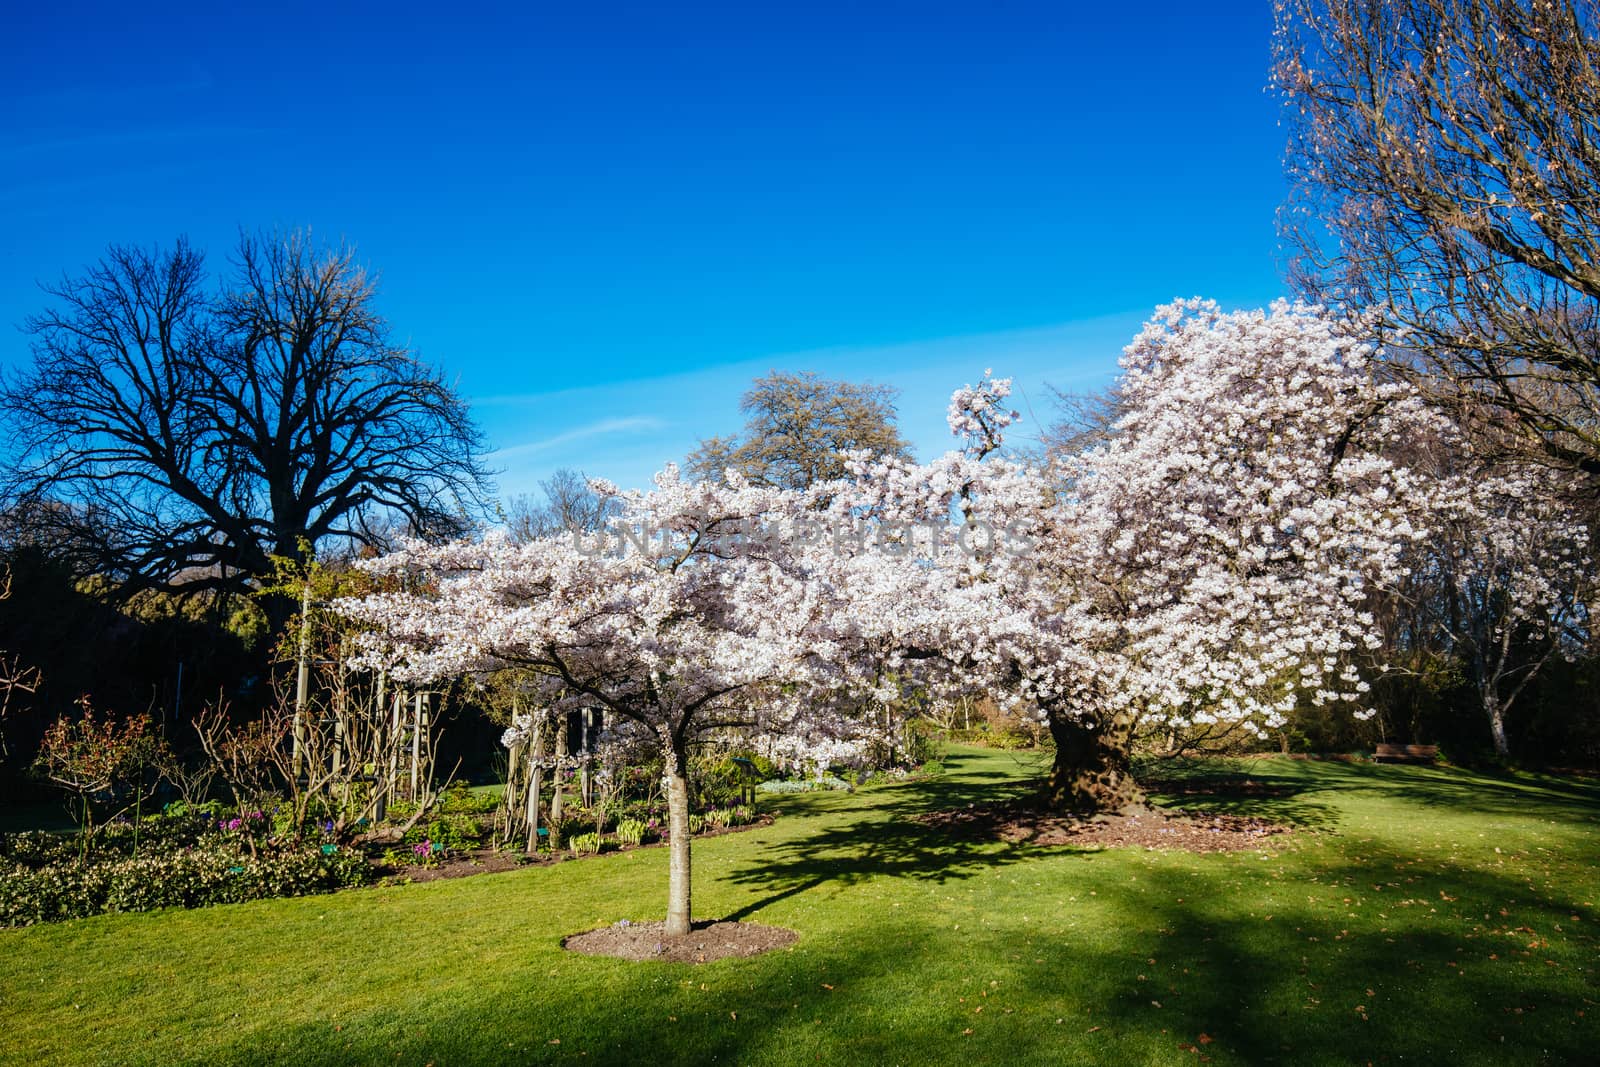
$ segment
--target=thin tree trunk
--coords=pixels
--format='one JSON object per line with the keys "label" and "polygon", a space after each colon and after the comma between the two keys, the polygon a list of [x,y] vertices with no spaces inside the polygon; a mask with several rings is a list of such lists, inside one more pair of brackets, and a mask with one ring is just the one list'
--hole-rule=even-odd
{"label": "thin tree trunk", "polygon": [[310,617],[311,599],[311,584],[309,577],[305,581],[301,602],[301,623],[299,637],[295,704],[292,727],[292,750],[291,767],[293,776],[297,778],[302,774],[302,753],[305,743],[305,719],[309,695],[309,670],[311,627]]}
{"label": "thin tree trunk", "polygon": [[388,754],[386,782],[386,804],[394,799],[399,792],[401,751],[404,739],[404,718],[405,694],[403,689],[397,689],[393,695],[391,713],[391,741],[388,747]]}
{"label": "thin tree trunk", "polygon": [[417,699],[418,730],[422,757],[419,765],[422,793],[420,804],[431,805],[433,801],[432,789],[435,754],[431,732],[431,695],[426,693],[419,693]]}
{"label": "thin tree trunk", "polygon": [[503,796],[503,805],[505,817],[503,840],[508,843],[516,836],[520,823],[520,809],[518,793],[518,777],[521,770],[520,759],[524,744],[516,744],[509,749],[506,778]]}
{"label": "thin tree trunk", "polygon": [[666,753],[669,782],[668,794],[669,864],[669,895],[665,934],[670,937],[685,936],[691,931],[691,853],[689,823],[689,797],[687,775],[687,753],[680,750]]}
{"label": "thin tree trunk", "polygon": [[527,798],[526,820],[527,828],[527,851],[531,853],[537,849],[537,834],[539,825],[540,797],[542,786],[543,723],[538,723],[533,727],[532,754],[529,761],[531,770]]}
{"label": "thin tree trunk", "polygon": [[1143,798],[1131,774],[1131,723],[1116,720],[1104,725],[1079,719],[1067,712],[1051,709],[1049,716],[1049,726],[1056,748],[1053,764],[1046,786],[1044,800],[1050,808],[1057,811],[1087,814],[1118,811],[1139,804]]}
{"label": "thin tree trunk", "polygon": [[563,787],[564,761],[569,752],[569,742],[566,715],[561,715],[558,719],[555,744],[555,767],[553,779],[553,793],[550,814],[552,827],[559,827],[563,813]]}
{"label": "thin tree trunk", "polygon": [[385,776],[385,750],[394,743],[394,738],[388,733],[386,720],[389,716],[386,672],[379,672],[377,691],[373,699],[371,725],[372,746],[370,751],[371,761],[372,788],[375,794],[374,803],[374,821],[381,823],[386,816],[391,782]]}

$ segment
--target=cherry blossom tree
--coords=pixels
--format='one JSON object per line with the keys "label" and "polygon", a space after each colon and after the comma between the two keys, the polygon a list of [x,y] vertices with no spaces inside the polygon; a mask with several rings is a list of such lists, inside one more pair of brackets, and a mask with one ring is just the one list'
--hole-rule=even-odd
{"label": "cherry blossom tree", "polygon": [[1047,722],[1057,747],[1045,799],[1059,809],[1094,811],[1124,807],[1139,797],[1129,771],[1133,731],[1141,723],[1274,725],[1304,695],[1319,703],[1358,701],[1364,688],[1347,654],[1378,639],[1362,601],[1370,589],[1397,576],[1400,551],[1416,536],[1427,487],[1380,453],[1381,445],[1416,421],[1433,418],[1405,387],[1383,381],[1372,352],[1353,331],[1300,306],[1228,315],[1212,304],[1193,300],[1165,307],[1126,350],[1116,402],[1121,414],[1108,441],[1048,468],[1021,466],[1002,457],[1009,381],[990,379],[955,393],[948,421],[967,446],[924,466],[861,459],[852,507],[872,513],[880,524],[904,526],[958,512],[963,520],[953,537],[928,539],[920,566],[938,577],[939,621],[903,636],[910,655],[938,653],[955,681],[981,675],[1004,697],[1034,709]]}
{"label": "cherry blossom tree", "polygon": [[364,566],[403,578],[406,590],[340,602],[339,611],[368,625],[366,661],[407,682],[512,668],[527,671],[536,683],[535,712],[510,730],[508,745],[544,718],[595,705],[606,712],[605,744],[646,744],[663,756],[668,782],[670,873],[666,934],[680,936],[692,928],[688,763],[694,745],[736,731],[792,754],[842,754],[853,741],[848,702],[831,697],[851,680],[836,641],[844,618],[830,583],[810,573],[801,542],[776,532],[807,508],[802,494],[752,485],[736,476],[722,483],[688,483],[669,467],[650,492],[621,493],[605,484],[598,491],[619,501],[620,519],[601,534],[555,535],[516,545],[504,537],[431,546],[418,543]]}

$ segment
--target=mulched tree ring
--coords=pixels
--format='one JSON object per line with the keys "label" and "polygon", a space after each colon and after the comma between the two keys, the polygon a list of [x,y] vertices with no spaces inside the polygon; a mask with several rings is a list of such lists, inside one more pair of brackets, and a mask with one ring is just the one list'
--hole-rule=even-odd
{"label": "mulched tree ring", "polygon": [[665,923],[661,921],[638,923],[622,920],[612,925],[570,936],[562,940],[563,948],[579,953],[638,961],[650,960],[685,963],[704,963],[726,958],[753,956],[789,946],[799,939],[793,930],[753,923],[720,921],[695,922],[689,935],[672,939],[665,935]]}
{"label": "mulched tree ring", "polygon": [[968,838],[1039,846],[1138,847],[1207,853],[1267,848],[1272,837],[1290,832],[1288,827],[1257,818],[1228,815],[1167,813],[1151,808],[1120,814],[1085,817],[1055,813],[1021,805],[1004,805],[943,812],[918,817],[916,821]]}

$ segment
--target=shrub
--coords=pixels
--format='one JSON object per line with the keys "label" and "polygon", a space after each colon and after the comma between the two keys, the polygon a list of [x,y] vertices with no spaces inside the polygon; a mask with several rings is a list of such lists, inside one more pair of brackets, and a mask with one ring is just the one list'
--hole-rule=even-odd
{"label": "shrub", "polygon": [[568,846],[571,852],[576,856],[587,854],[594,854],[600,852],[600,834],[592,832],[571,836]]}
{"label": "shrub", "polygon": [[36,835],[11,835],[7,842],[7,863],[0,867],[0,926],[18,926],[76,918],[108,912],[144,911],[164,907],[197,907],[272,897],[309,895],[367,883],[371,870],[362,854],[332,846],[289,844],[266,848],[251,856],[240,849],[238,840],[211,833],[194,846],[131,858],[112,855],[81,864],[69,858],[29,867],[14,861],[19,854],[47,860],[49,850],[28,839],[19,848],[15,838]]}
{"label": "shrub", "polygon": [[647,829],[646,824],[638,819],[622,819],[616,827],[616,836],[619,844],[636,846],[643,843]]}
{"label": "shrub", "polygon": [[494,789],[475,790],[464,782],[457,781],[441,794],[438,801],[438,812],[446,815],[457,814],[480,815],[492,813],[498,808],[501,800],[501,793]]}
{"label": "shrub", "polygon": [[440,814],[427,822],[412,827],[403,838],[403,843],[412,844],[427,840],[454,851],[459,851],[479,847],[485,833],[483,823],[476,815],[465,813]]}

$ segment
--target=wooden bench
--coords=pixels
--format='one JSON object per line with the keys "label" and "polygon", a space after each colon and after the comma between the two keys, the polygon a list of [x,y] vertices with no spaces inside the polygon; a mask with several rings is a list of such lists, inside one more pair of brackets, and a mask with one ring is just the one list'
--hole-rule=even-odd
{"label": "wooden bench", "polygon": [[1379,763],[1405,763],[1428,764],[1435,762],[1438,754],[1438,745],[1409,745],[1378,743],[1373,759]]}

